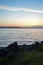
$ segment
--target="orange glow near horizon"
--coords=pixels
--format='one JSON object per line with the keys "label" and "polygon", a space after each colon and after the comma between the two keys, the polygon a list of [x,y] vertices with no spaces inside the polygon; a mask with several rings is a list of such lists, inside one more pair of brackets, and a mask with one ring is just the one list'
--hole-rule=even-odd
{"label": "orange glow near horizon", "polygon": [[0,26],[43,26],[43,24],[40,24],[36,22],[32,22],[34,23],[22,23],[24,24],[19,23],[15,24],[17,23],[13,24],[0,24]]}
{"label": "orange glow near horizon", "polygon": [[20,27],[25,26],[43,26],[43,18],[38,15],[35,13],[36,14],[33,13],[29,14],[18,15],[14,16],[14,15],[9,16],[11,15],[7,16],[6,14],[6,17],[2,17],[0,20],[0,26],[22,26]]}

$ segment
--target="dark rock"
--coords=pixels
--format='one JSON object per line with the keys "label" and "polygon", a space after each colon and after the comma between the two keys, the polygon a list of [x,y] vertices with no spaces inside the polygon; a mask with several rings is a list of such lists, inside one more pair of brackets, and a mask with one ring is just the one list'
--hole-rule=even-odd
{"label": "dark rock", "polygon": [[42,46],[43,43],[36,42],[30,46],[31,50],[43,51],[43,44]]}
{"label": "dark rock", "polygon": [[11,44],[6,48],[10,50],[8,51],[13,51],[14,52],[18,51],[18,47],[17,42],[15,42]]}
{"label": "dark rock", "polygon": [[0,50],[0,56],[5,57],[7,55],[8,51],[8,49],[6,48],[4,48]]}
{"label": "dark rock", "polygon": [[17,55],[19,51],[25,51],[23,50],[30,51],[36,50],[39,51],[43,51],[43,41],[40,42],[42,43],[36,42],[34,44],[30,45],[22,44],[24,45],[17,45],[17,42],[11,43],[13,44],[7,45],[9,46],[1,49],[0,50],[0,57],[10,57],[10,58]]}
{"label": "dark rock", "polygon": [[31,45],[31,49],[37,49],[40,45],[40,43],[39,42],[35,42],[35,43]]}
{"label": "dark rock", "polygon": [[10,57],[14,56],[14,54],[18,52],[18,47],[17,42],[15,42],[9,45],[9,46],[5,48],[0,50],[0,57]]}
{"label": "dark rock", "polygon": [[37,50],[42,50],[43,45],[40,43],[36,41],[34,44],[30,45],[25,45],[25,44],[20,47],[24,50],[30,51],[35,50],[39,51]]}
{"label": "dark rock", "polygon": [[43,45],[43,41],[41,41],[42,46]]}

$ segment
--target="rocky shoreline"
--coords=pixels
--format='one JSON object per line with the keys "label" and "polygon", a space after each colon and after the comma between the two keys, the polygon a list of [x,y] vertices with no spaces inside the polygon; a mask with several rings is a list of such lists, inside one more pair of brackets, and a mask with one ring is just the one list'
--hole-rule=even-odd
{"label": "rocky shoreline", "polygon": [[0,57],[12,57],[18,53],[19,52],[23,50],[28,51],[34,51],[32,50],[42,51],[43,53],[43,41],[40,42],[40,43],[36,41],[34,44],[28,45],[24,44],[22,45],[18,45],[17,41],[9,45],[8,46],[1,49],[0,50]]}

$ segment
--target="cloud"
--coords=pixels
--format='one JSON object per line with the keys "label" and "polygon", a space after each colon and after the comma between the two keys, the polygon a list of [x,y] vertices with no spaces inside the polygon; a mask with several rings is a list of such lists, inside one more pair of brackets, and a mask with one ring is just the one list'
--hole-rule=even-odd
{"label": "cloud", "polygon": [[43,13],[43,11],[39,10],[29,9],[30,8],[25,8],[13,7],[4,6],[0,6],[1,11],[2,10],[13,11],[18,11],[29,12],[39,13]]}

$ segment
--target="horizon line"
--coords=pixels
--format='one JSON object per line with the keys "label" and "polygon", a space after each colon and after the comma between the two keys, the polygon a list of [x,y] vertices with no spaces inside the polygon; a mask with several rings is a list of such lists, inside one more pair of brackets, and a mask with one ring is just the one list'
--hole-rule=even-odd
{"label": "horizon line", "polygon": [[22,27],[20,28],[25,27],[43,27],[43,26],[0,26],[1,27]]}

